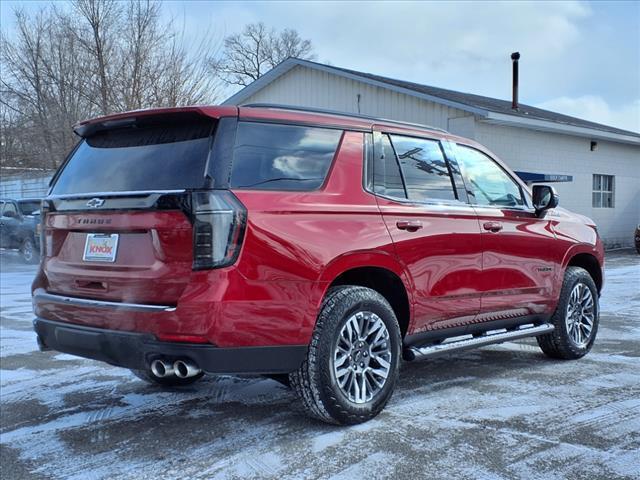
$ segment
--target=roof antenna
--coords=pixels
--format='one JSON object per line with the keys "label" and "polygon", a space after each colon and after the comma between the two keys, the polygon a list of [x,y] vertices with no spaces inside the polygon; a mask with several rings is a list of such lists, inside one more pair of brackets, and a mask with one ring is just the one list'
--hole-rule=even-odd
{"label": "roof antenna", "polygon": [[512,109],[517,110],[519,109],[518,100],[518,88],[519,78],[518,61],[520,58],[520,52],[513,52],[511,56],[513,68],[512,81]]}

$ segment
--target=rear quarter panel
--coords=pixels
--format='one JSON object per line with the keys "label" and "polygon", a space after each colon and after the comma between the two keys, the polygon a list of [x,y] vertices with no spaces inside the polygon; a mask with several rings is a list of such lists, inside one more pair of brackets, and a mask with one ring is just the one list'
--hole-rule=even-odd
{"label": "rear quarter panel", "polygon": [[363,134],[359,132],[345,132],[323,189],[312,192],[278,192],[237,190],[233,191],[248,209],[248,227],[241,254],[237,265],[238,273],[244,277],[250,292],[238,292],[238,301],[225,301],[221,306],[226,321],[218,324],[230,342],[272,343],[305,344],[309,342],[322,299],[331,281],[348,269],[360,266],[383,266],[401,275],[402,269],[395,259],[392,243],[374,197],[365,191],[362,185],[363,159]]}

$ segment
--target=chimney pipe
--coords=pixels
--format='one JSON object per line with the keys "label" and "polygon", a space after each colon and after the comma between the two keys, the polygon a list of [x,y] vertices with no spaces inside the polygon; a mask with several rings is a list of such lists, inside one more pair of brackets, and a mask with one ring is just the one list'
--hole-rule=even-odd
{"label": "chimney pipe", "polygon": [[518,73],[519,73],[518,68],[518,61],[520,58],[520,52],[513,52],[511,56],[513,68],[512,81],[513,81],[512,88],[512,109],[518,110],[518,86],[519,82]]}

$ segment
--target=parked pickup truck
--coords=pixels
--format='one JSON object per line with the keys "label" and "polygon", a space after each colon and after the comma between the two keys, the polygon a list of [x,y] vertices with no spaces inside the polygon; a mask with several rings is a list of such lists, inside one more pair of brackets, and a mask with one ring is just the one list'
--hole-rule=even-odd
{"label": "parked pickup truck", "polygon": [[[308,414],[326,422],[351,425],[378,415],[392,395],[403,362],[534,336],[544,354],[557,359],[577,359],[587,354],[595,342],[599,318],[598,302],[603,283],[603,244],[592,220],[557,206],[559,197],[550,185],[527,186],[498,158],[479,143],[434,128],[374,118],[276,106],[255,105],[145,110],[89,120],[74,127],[82,140],[52,180],[51,194],[42,202],[44,257],[32,288],[36,330],[41,347],[95,359],[130,369],[140,378],[165,387],[193,383],[206,374],[263,374],[288,382]],[[542,371],[531,374],[541,386],[546,380]]]}
{"label": "parked pickup truck", "polygon": [[0,199],[0,247],[7,249],[11,249],[19,251],[23,260],[28,263],[36,263],[39,259],[39,246],[40,242],[39,233],[41,200],[33,198],[16,200],[10,199]]}

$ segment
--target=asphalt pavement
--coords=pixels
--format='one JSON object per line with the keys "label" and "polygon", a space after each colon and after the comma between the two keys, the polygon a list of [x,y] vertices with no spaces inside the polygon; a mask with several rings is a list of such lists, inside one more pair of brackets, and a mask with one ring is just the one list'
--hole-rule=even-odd
{"label": "asphalt pavement", "polygon": [[6,480],[19,478],[85,479],[100,478],[199,479],[296,478],[565,479],[640,479],[640,256],[629,250],[607,255],[605,291],[601,300],[601,324],[594,350],[580,361],[559,361],[546,358],[532,340],[497,345],[442,358],[403,365],[397,390],[387,408],[374,420],[354,427],[334,427],[305,418],[290,390],[274,381],[262,378],[207,377],[190,387],[168,390],[148,385],[123,369],[54,352],[39,353],[31,327],[32,315],[29,288],[36,267],[23,265],[15,253],[0,252],[0,476]]}

